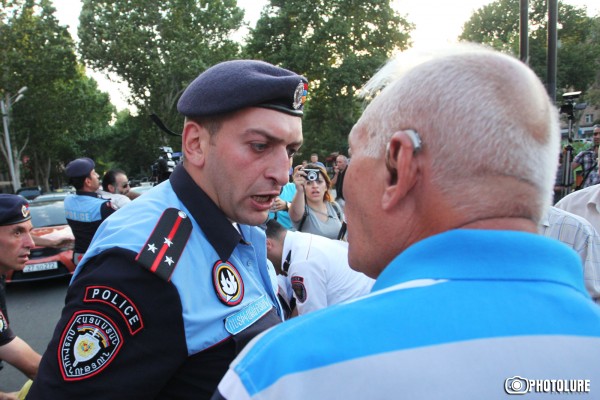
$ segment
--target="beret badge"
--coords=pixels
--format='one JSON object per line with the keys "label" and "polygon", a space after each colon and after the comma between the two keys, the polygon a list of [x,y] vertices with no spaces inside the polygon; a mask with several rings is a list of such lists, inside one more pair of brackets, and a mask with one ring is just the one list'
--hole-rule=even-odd
{"label": "beret badge", "polygon": [[301,81],[298,85],[295,90],[294,97],[293,108],[297,110],[302,108],[306,100],[306,97],[308,89],[308,83],[304,82]]}
{"label": "beret badge", "polygon": [[30,212],[29,210],[29,206],[30,205],[26,204],[22,206],[21,211],[23,218],[27,218],[28,217]]}

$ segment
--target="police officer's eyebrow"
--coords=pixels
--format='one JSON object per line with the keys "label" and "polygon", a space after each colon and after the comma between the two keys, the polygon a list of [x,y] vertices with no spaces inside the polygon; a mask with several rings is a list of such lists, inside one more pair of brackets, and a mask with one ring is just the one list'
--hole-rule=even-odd
{"label": "police officer's eyebrow", "polygon": [[[259,135],[266,139],[269,143],[284,143],[285,141],[280,137],[274,135],[264,130],[260,129],[248,129],[243,133],[246,135]],[[287,147],[295,147],[293,146],[299,147],[303,144],[303,139],[298,141],[287,144]]]}

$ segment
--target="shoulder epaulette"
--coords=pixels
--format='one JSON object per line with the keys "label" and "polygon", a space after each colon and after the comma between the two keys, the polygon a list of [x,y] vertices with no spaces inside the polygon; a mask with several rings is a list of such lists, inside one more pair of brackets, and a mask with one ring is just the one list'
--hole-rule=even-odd
{"label": "shoulder epaulette", "polygon": [[192,223],[186,214],[182,211],[175,208],[169,208],[163,212],[150,236],[144,246],[138,254],[136,260],[151,272],[156,274],[165,281],[169,281],[188,240],[192,230]]}

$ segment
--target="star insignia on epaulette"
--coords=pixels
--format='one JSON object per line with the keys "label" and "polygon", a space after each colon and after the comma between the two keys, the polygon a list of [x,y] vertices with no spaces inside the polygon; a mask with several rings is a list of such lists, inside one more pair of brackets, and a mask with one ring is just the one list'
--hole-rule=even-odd
{"label": "star insignia on epaulette", "polygon": [[137,261],[151,272],[156,274],[168,282],[184,250],[192,231],[192,223],[186,214],[182,211],[175,208],[167,208],[159,219],[150,236],[136,257]]}

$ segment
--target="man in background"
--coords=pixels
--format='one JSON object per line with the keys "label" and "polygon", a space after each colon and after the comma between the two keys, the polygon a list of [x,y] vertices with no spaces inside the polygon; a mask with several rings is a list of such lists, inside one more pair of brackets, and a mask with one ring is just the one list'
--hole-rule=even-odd
{"label": "man in background", "polygon": [[97,192],[100,187],[99,175],[95,170],[95,162],[89,158],[85,157],[71,161],[66,167],[65,173],[69,179],[69,183],[73,185],[76,190],[76,194],[67,196],[64,201],[65,213],[67,221],[72,230],[75,240],[73,256],[73,260],[76,266],[87,250],[97,229],[103,221],[115,211],[110,200],[102,198]]}
{"label": "man in background", "polygon": [[[130,191],[130,183],[128,178],[124,171],[119,169],[110,169],[103,174],[102,183],[102,189],[97,190],[97,193],[102,197],[111,201],[111,203],[116,210],[126,205],[132,200],[131,195],[134,193]],[[138,197],[136,196],[132,198]]]}
{"label": "man in background", "polygon": [[341,154],[336,157],[336,162],[334,168],[334,175],[332,179],[331,178],[331,183],[336,192],[336,196],[335,201],[344,209],[345,201],[343,193],[343,186],[345,174],[348,163],[348,158],[344,155]]}
{"label": "man in background", "polygon": [[[282,287],[291,288],[292,293],[288,293],[288,302],[296,305],[298,316],[368,294],[375,281],[357,271],[352,270],[348,264],[348,243],[308,233],[288,231],[276,220],[271,220],[266,223],[267,247],[267,256],[274,266],[280,278],[286,282]],[[294,296],[295,301],[291,302],[290,295]]]}
{"label": "man in background", "polygon": [[579,216],[553,206],[549,206],[540,223],[538,228],[539,234],[556,239],[569,246],[579,254],[583,265],[583,272],[585,287],[592,298],[596,303],[600,305],[600,236],[592,224],[585,219]]}
{"label": "man in background", "polygon": [[370,295],[285,322],[262,335],[233,362],[213,399],[382,399],[396,396],[408,399],[499,399],[511,394],[546,392],[534,380],[577,379],[574,391],[586,396],[592,382],[600,382],[600,309],[585,291],[580,258],[571,248],[537,233],[537,225],[552,197],[559,150],[560,132],[557,111],[536,74],[518,59],[484,48],[464,43],[422,59],[417,50],[400,53],[371,80],[364,92],[374,97],[348,136],[353,158],[347,169],[344,190],[351,267],[377,280]]}
{"label": "man in background", "polygon": [[572,162],[572,169],[573,171],[580,166],[582,166],[582,181],[581,188],[585,188],[600,183],[600,176],[598,170],[598,149],[600,145],[600,125],[595,125],[593,128],[593,143],[591,148],[580,152],[575,157]]}

